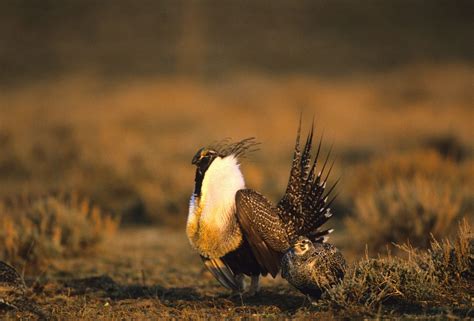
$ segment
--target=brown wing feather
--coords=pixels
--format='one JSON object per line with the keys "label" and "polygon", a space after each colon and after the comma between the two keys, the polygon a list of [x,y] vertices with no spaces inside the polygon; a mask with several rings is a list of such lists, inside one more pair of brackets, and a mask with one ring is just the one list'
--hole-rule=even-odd
{"label": "brown wing feather", "polygon": [[205,266],[218,281],[226,288],[231,290],[238,291],[239,289],[238,283],[236,282],[234,274],[230,268],[220,259],[211,259],[201,256]]}
{"label": "brown wing feather", "polygon": [[240,225],[256,259],[264,272],[268,272],[274,277],[278,274],[280,266],[281,257],[281,253],[287,250],[289,246],[287,235],[283,223],[278,215],[277,211],[273,208],[270,202],[262,195],[249,189],[239,190],[236,194],[236,212]]}

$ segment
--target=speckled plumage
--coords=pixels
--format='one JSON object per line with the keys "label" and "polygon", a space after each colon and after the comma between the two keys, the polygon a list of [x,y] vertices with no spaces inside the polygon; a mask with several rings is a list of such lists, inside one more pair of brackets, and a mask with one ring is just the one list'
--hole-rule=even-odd
{"label": "speckled plumage", "polygon": [[329,200],[330,195],[334,189],[338,181],[337,181],[326,191],[327,182],[332,169],[332,163],[327,170],[330,153],[329,151],[322,166],[316,175],[316,168],[319,161],[319,156],[321,151],[322,139],[319,142],[315,157],[312,163],[311,153],[314,128],[312,127],[302,151],[300,148],[300,142],[301,122],[297,134],[291,170],[286,192],[277,205],[277,209],[286,226],[290,242],[295,242],[301,236],[306,236],[315,241],[321,241],[323,237],[329,233],[329,230],[322,230],[318,229],[333,215],[330,210],[330,206],[335,197]]}
{"label": "speckled plumage", "polygon": [[327,243],[312,242],[307,238],[300,238],[285,254],[282,259],[282,277],[303,293],[308,295],[313,298],[319,298],[324,291],[338,282],[343,278],[346,267],[346,263],[342,255],[335,246]]}

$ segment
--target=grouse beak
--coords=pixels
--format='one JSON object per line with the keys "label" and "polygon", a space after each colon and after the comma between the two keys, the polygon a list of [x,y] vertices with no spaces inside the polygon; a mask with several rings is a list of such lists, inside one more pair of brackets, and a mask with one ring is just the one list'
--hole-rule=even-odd
{"label": "grouse beak", "polygon": [[203,154],[204,148],[201,148],[195,155],[192,160],[192,164],[194,165],[198,165],[198,163],[201,159],[203,156]]}

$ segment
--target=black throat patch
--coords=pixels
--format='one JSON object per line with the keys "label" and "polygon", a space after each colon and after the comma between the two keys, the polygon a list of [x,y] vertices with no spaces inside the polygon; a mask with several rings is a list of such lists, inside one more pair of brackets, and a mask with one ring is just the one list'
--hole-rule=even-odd
{"label": "black throat patch", "polygon": [[260,144],[254,140],[256,138],[250,137],[233,143],[226,139],[219,142],[208,147],[204,147],[198,150],[192,160],[192,164],[197,166],[195,177],[194,195],[200,197],[201,195],[202,183],[206,172],[216,157],[224,158],[230,155],[234,155],[241,158],[245,156],[246,153],[252,152],[257,150],[255,147]]}

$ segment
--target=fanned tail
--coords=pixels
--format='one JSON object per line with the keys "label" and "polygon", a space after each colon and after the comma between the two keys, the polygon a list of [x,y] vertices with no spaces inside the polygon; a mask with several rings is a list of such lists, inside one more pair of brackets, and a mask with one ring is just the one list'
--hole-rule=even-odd
{"label": "fanned tail", "polygon": [[311,154],[314,132],[314,120],[310,131],[307,136],[305,144],[302,150],[300,150],[301,122],[301,115],[300,117],[291,170],[288,185],[285,194],[277,205],[278,210],[282,220],[286,225],[290,242],[294,241],[300,236],[308,236],[311,240],[322,242],[332,230],[328,230],[320,231],[320,228],[332,215],[330,207],[335,198],[331,196],[338,182],[337,180],[332,186],[327,187],[328,179],[334,165],[334,161],[329,163],[331,152],[331,148],[325,158],[323,165],[316,175],[316,171],[319,166],[319,159],[321,151],[322,137],[320,138],[315,156],[313,162]]}

